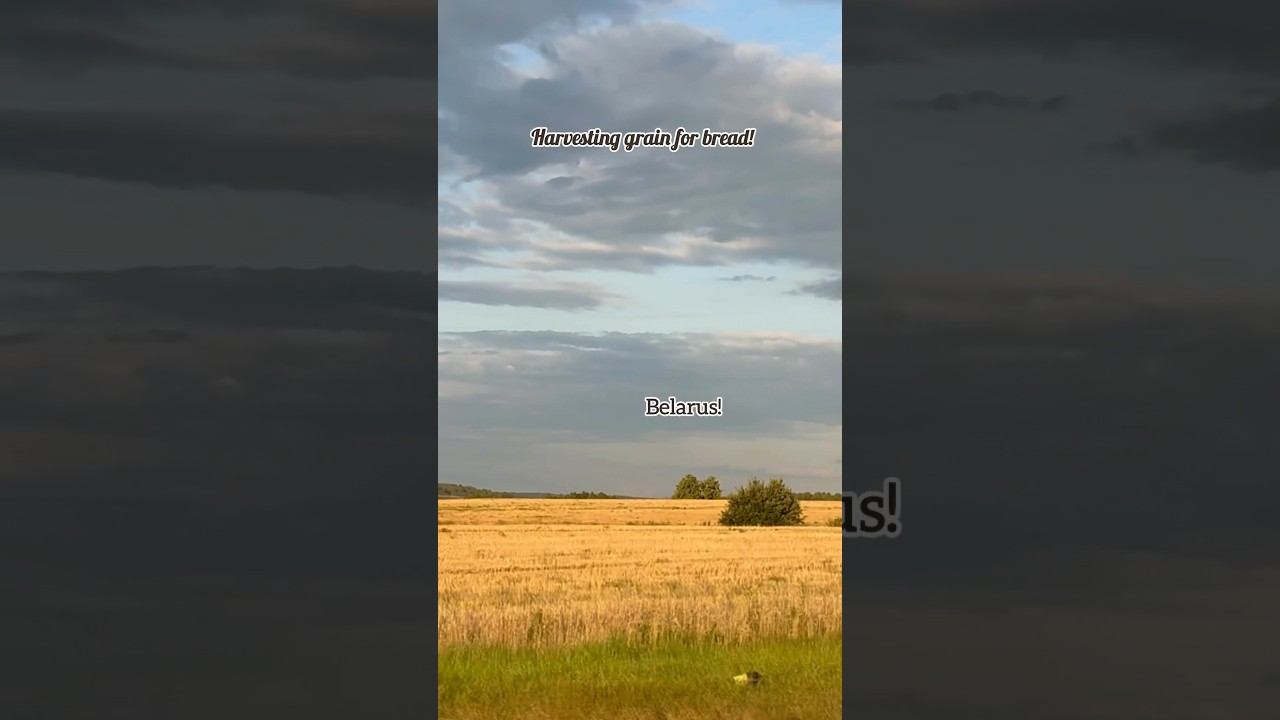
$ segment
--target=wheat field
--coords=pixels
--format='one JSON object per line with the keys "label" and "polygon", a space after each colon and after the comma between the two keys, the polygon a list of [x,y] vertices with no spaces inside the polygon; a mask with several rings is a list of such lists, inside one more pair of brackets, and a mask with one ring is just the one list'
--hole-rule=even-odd
{"label": "wheat field", "polygon": [[[443,499],[438,502],[437,517],[439,526],[460,524],[482,525],[520,524],[525,525],[671,525],[715,526],[726,500],[613,499],[538,499],[501,498],[497,499]],[[801,501],[805,524],[824,526],[841,516],[840,501]]]}
{"label": "wheat field", "polygon": [[[841,627],[841,540],[839,528],[820,525],[777,528],[726,528],[713,524],[724,501],[483,499],[440,501],[438,630],[440,646],[559,647],[609,640],[641,644],[677,637],[728,643],[769,638],[800,639],[839,634]],[[804,509],[809,523],[840,515],[839,502],[807,502]]]}

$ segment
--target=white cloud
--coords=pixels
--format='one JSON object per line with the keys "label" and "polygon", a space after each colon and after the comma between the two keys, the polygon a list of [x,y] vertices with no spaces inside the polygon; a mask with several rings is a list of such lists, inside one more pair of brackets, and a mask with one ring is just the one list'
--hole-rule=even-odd
{"label": "white cloud", "polygon": [[[476,235],[487,232],[525,254],[522,266],[535,269],[608,268],[647,271],[662,265],[722,265],[751,260],[790,260],[830,268],[840,263],[841,68],[812,57],[789,57],[769,47],[728,42],[693,27],[664,22],[586,28],[566,25],[537,42],[543,67],[537,78],[508,73],[501,82],[482,78],[465,68],[452,68],[441,79],[441,103],[449,112],[441,127],[442,156],[450,157],[449,167],[482,189],[463,199],[446,187],[445,196],[463,215],[441,220],[442,232],[476,245],[471,253],[458,248],[459,256],[484,260],[495,244]],[[619,154],[597,149],[530,149],[528,129],[544,125],[555,130],[647,130],[653,127],[728,130],[757,127],[757,147],[740,150],[685,149],[677,153],[650,148]],[[470,51],[492,59],[504,53],[498,47],[474,47]]]}
{"label": "white cloud", "polygon": [[[838,487],[841,431],[840,342],[779,333],[704,334],[590,334],[535,332],[483,332],[442,335],[439,353],[441,480],[553,490],[568,478],[617,491],[658,492],[666,485],[663,468],[696,467],[733,479],[738,476],[780,474],[812,486]],[[725,398],[724,418],[643,418],[643,397],[650,395],[700,399]]]}

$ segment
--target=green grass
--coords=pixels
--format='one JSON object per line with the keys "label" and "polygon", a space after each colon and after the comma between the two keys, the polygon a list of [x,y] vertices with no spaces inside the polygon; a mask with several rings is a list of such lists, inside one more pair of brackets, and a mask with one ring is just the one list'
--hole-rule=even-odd
{"label": "green grass", "polygon": [[[464,647],[442,650],[439,656],[438,699],[441,720],[468,720],[518,718],[530,720],[835,720],[841,717],[841,638],[837,635],[811,640],[772,640],[746,644],[664,641],[646,647],[617,642],[548,650]],[[754,687],[735,686],[731,678],[750,669],[763,673],[763,683]]]}

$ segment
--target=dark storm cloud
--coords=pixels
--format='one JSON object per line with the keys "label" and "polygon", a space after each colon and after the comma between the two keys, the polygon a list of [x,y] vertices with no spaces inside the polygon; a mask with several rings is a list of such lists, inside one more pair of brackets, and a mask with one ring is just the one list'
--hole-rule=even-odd
{"label": "dark storm cloud", "polygon": [[1046,3],[1029,0],[956,0],[950,3],[927,0],[867,0],[845,6],[845,19],[852,32],[845,40],[845,58],[855,63],[885,61],[930,62],[959,52],[1029,51],[1059,54],[1097,45],[1128,51],[1150,50],[1180,62],[1213,64],[1271,72],[1280,69],[1280,52],[1271,30],[1280,20],[1280,9],[1272,4],[1242,0],[1208,3],[1197,0],[1054,0]]}
{"label": "dark storm cloud", "polygon": [[548,309],[575,310],[594,309],[600,306],[609,295],[597,286],[573,285],[560,287],[552,285],[536,286],[523,286],[506,283],[470,281],[442,281],[439,285],[439,299],[444,300],[489,305],[532,307]]}
{"label": "dark storm cloud", "polygon": [[417,204],[431,193],[435,152],[433,142],[419,133],[413,117],[366,117],[364,127],[329,127],[320,118],[259,128],[233,116],[158,115],[133,112],[47,112],[0,110],[0,167],[8,172],[53,173],[183,188],[216,186],[247,190],[287,190],[331,196],[361,196]]}
{"label": "dark storm cloud", "polygon": [[1226,165],[1247,171],[1261,172],[1280,169],[1280,98],[1273,98],[1265,104],[1251,107],[1215,108],[1190,117],[1153,124],[1140,134],[1124,136],[1104,145],[1105,149],[1121,155],[1140,156],[1159,150],[1181,151],[1202,162]]}
{"label": "dark storm cloud", "polygon": [[912,110],[958,111],[976,109],[1057,111],[1066,108],[1067,97],[1063,95],[1055,95],[1038,100],[1030,97],[1017,95],[1005,95],[991,90],[971,90],[966,92],[943,93],[928,101],[901,101],[894,104],[898,108]]}

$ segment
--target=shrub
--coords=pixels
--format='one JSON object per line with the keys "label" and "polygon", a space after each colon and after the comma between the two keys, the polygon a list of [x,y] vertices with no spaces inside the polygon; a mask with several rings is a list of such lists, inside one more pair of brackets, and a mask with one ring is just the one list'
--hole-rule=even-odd
{"label": "shrub", "polygon": [[803,513],[799,502],[780,477],[772,479],[766,484],[754,478],[729,496],[728,504],[719,519],[720,524],[730,526],[754,525],[765,526],[799,525],[803,523]]}

